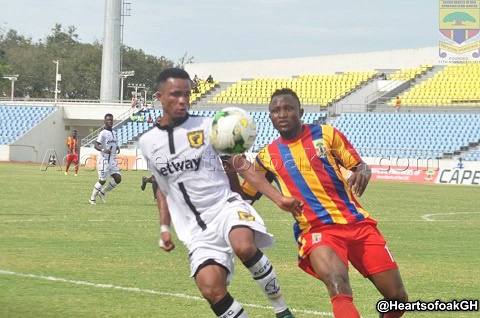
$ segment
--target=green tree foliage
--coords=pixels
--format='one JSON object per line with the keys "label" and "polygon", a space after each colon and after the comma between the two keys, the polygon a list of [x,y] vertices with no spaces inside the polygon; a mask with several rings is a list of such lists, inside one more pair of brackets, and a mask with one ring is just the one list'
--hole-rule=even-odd
{"label": "green tree foliage", "polygon": [[[61,24],[57,24],[51,29],[52,33],[36,43],[12,29],[0,34],[0,74],[14,73],[19,75],[15,88],[15,97],[50,98],[54,97],[56,64],[52,60],[59,60],[59,72],[62,77],[59,83],[59,99],[91,99],[98,100],[100,95],[102,44],[97,41],[90,43],[81,43],[73,25],[64,30]],[[122,70],[135,70],[135,76],[127,79],[124,83],[124,97],[129,96],[128,82],[145,84],[150,96],[156,91],[155,78],[165,68],[171,67],[175,64],[164,56],[158,57],[147,54],[141,50],[126,46],[122,48]],[[10,90],[10,81],[0,78],[0,93]]]}
{"label": "green tree foliage", "polygon": [[128,84],[136,83],[137,84],[145,84],[147,91],[149,97],[156,91],[156,79],[158,75],[162,70],[173,66],[173,62],[162,56],[158,58],[154,56],[145,54],[142,49],[138,50],[125,46],[122,50],[123,53],[122,58],[123,62],[122,69],[126,71],[135,71],[135,76],[127,78],[124,82],[124,92],[123,96],[127,99],[131,96],[132,88],[128,88]]}

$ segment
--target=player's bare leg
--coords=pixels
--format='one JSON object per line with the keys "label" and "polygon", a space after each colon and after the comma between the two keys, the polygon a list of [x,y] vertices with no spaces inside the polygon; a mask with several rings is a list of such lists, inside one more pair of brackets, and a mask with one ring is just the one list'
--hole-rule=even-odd
{"label": "player's bare leg", "polygon": [[294,317],[289,310],[287,306],[274,269],[270,261],[256,246],[254,240],[254,234],[253,230],[247,227],[235,227],[229,234],[229,239],[235,253],[247,268],[250,272],[253,278],[270,301],[275,311],[277,317]]}
{"label": "player's bare leg", "polygon": [[[379,292],[383,295],[384,299],[389,300],[396,300],[402,302],[408,302],[408,296],[405,288],[398,268],[397,268],[375,274],[368,277],[376,287]],[[385,313],[380,317],[389,318],[397,318],[401,317],[404,313],[404,311],[394,311]]]}
{"label": "player's bare leg", "polygon": [[67,163],[65,169],[65,173],[63,174],[68,175],[68,171],[72,161],[68,155],[67,157]]}
{"label": "player's bare leg", "polygon": [[211,308],[218,317],[225,317],[227,316],[244,318],[248,317],[242,306],[227,292],[227,270],[219,265],[210,264],[200,268],[200,270],[195,274],[195,279],[197,286],[205,299],[209,302]]}
{"label": "player's bare leg", "polygon": [[347,264],[339,257],[331,247],[323,245],[315,248],[309,255],[309,259],[313,269],[319,278],[326,286],[331,298],[333,313],[336,318],[360,318],[360,315],[353,302],[352,290],[349,281]]}

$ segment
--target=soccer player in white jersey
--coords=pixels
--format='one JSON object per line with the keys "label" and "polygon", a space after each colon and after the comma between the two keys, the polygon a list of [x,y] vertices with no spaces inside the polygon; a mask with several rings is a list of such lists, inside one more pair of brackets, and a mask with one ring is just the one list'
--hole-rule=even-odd
{"label": "soccer player in white jersey", "polygon": [[[116,132],[112,129],[113,123],[113,114],[106,114],[104,117],[104,130],[101,131],[95,143],[94,148],[100,152],[97,159],[97,170],[99,179],[94,186],[92,194],[89,200],[90,204],[96,204],[96,197],[99,196],[104,204],[106,202],[105,196],[108,191],[113,190],[121,181],[121,174],[116,161],[116,154],[120,153],[120,149],[117,145],[117,137]],[[112,180],[102,190],[102,187],[111,176]]]}
{"label": "soccer player in white jersey", "polygon": [[[277,317],[293,317],[286,304],[274,270],[271,263],[260,249],[271,247],[274,241],[272,235],[267,232],[262,219],[257,212],[236,193],[231,190],[228,177],[224,170],[219,155],[211,145],[208,137],[212,118],[197,116],[190,116],[187,112],[190,106],[191,81],[188,73],[181,69],[172,68],[161,72],[157,79],[158,87],[157,98],[162,103],[163,115],[161,123],[143,135],[140,139],[141,152],[147,160],[150,172],[154,175],[159,187],[157,194],[161,225],[161,235],[160,246],[168,252],[174,248],[170,233],[170,219],[173,224],[178,237],[188,249],[192,277],[203,296],[209,303],[217,317],[248,317],[240,304],[228,293],[227,288],[234,271],[234,255],[238,256],[271,303]],[[303,212],[303,203],[295,198],[283,196],[255,169],[237,169],[243,178],[254,183],[256,188],[285,210],[297,215]],[[248,162],[240,155],[228,159],[233,167],[245,166]]]}

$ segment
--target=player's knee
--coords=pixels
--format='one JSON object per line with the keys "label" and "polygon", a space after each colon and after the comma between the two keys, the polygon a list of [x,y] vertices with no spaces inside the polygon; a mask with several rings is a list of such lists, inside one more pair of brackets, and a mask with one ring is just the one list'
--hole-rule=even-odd
{"label": "player's knee", "polygon": [[212,305],[217,303],[225,297],[227,292],[225,289],[214,285],[203,285],[198,287],[203,297],[204,298]]}
{"label": "player's knee", "polygon": [[106,180],[99,180],[99,182],[102,186],[103,185],[106,183]]}
{"label": "player's knee", "polygon": [[117,184],[120,184],[122,180],[121,177],[117,177],[115,178],[114,179]]}
{"label": "player's knee", "polygon": [[250,244],[246,242],[243,244],[239,244],[235,246],[234,251],[238,258],[244,263],[249,261],[256,253],[258,249],[254,244]]}
{"label": "player's knee", "polygon": [[408,300],[408,295],[404,287],[400,288],[398,288],[394,290],[387,295],[384,295],[384,298],[390,300],[396,300],[402,302],[407,302]]}
{"label": "player's knee", "polygon": [[322,279],[325,284],[331,295],[342,294],[344,294],[351,295],[352,293],[351,287],[349,281],[348,277],[349,276],[338,273],[328,273],[324,279]]}

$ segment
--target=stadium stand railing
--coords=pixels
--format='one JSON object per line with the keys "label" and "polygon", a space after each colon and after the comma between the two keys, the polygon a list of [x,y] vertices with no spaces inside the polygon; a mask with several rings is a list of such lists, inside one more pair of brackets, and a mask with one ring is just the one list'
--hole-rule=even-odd
{"label": "stadium stand railing", "polygon": [[[89,146],[93,146],[93,141],[96,140],[99,134],[104,128],[103,126],[102,126],[85,137],[81,140],[81,146],[84,147]],[[119,124],[120,125],[126,120],[133,114],[139,110],[135,108],[131,108],[119,116],[118,115],[115,119],[114,117],[114,123],[112,129],[116,128]]]}

